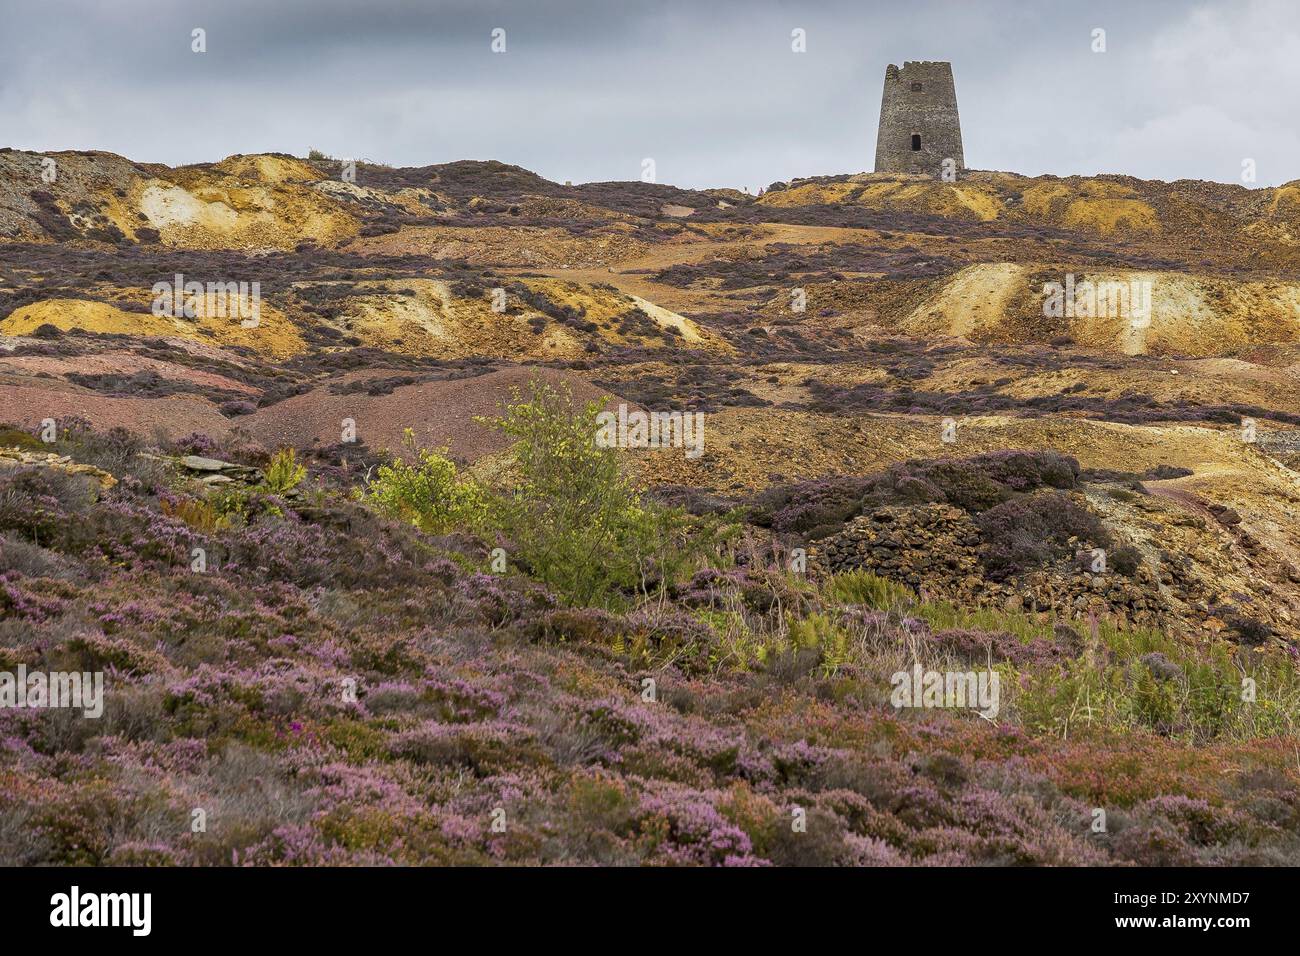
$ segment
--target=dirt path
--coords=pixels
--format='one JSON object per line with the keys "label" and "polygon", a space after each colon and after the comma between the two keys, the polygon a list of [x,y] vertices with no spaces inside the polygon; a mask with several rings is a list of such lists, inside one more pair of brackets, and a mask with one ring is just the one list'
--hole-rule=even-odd
{"label": "dirt path", "polygon": [[647,254],[619,261],[608,267],[578,269],[560,268],[519,268],[501,270],[506,272],[543,274],[582,283],[607,283],[628,294],[636,295],[679,313],[695,311],[720,311],[737,307],[732,292],[701,289],[683,289],[655,281],[652,274],[635,274],[645,269],[655,273],[674,266],[731,258],[743,249],[776,244],[811,245],[877,241],[877,235],[869,230],[851,228],[763,223],[759,234],[747,238],[665,243],[653,246]]}

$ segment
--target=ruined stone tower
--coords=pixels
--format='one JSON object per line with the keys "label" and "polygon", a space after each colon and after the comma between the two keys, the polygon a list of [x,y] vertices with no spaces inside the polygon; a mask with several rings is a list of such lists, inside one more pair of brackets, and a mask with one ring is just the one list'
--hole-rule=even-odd
{"label": "ruined stone tower", "polygon": [[891,63],[886,69],[875,159],[875,172],[918,173],[940,178],[943,174],[945,158],[953,161],[948,167],[954,174],[964,168],[963,150],[953,74],[949,62],[915,61],[905,63],[901,69]]}

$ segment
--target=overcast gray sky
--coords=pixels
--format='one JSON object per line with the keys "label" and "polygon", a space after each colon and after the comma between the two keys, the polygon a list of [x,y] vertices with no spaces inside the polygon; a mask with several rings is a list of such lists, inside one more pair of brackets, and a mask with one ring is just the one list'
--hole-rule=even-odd
{"label": "overcast gray sky", "polygon": [[[1300,4],[1295,0],[1019,0],[821,0],[107,0],[0,0],[0,144],[38,151],[90,147],[173,165],[262,150],[304,154],[312,146],[334,155],[405,165],[492,158],[525,166],[557,181],[636,180],[644,157],[655,159],[658,181],[691,187],[765,185],[773,180],[871,169],[884,67],[916,58],[953,62],[968,166],[1029,174],[1121,172],[1145,178],[1240,181],[1243,159],[1254,159],[1261,187],[1300,178]],[[192,53],[191,30],[206,29],[206,53]],[[791,30],[806,31],[806,53],[792,52]],[[493,28],[505,30],[505,53],[491,52]],[[1095,28],[1105,29],[1106,53],[1092,52]]]}

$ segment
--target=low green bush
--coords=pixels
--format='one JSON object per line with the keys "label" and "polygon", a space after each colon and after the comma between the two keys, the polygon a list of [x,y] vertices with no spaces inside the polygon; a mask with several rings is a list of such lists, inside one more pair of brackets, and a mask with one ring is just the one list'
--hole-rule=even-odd
{"label": "low green bush", "polygon": [[601,402],[576,403],[568,387],[533,382],[527,399],[516,392],[500,418],[487,421],[513,440],[514,480],[489,503],[489,522],[512,543],[513,558],[570,604],[607,606],[620,603],[620,596],[645,595],[681,580],[698,562],[700,551],[708,545],[717,522],[693,518],[679,509],[664,507],[640,495],[624,473],[619,449],[596,445]]}
{"label": "low green bush", "polygon": [[488,495],[478,484],[458,475],[455,463],[445,457],[445,449],[434,451],[416,447],[413,432],[407,429],[404,442],[416,459],[413,464],[395,456],[388,464],[380,465],[374,478],[368,480],[362,495],[363,500],[386,516],[409,522],[427,533],[439,534],[458,528],[474,529],[480,526],[486,517]]}

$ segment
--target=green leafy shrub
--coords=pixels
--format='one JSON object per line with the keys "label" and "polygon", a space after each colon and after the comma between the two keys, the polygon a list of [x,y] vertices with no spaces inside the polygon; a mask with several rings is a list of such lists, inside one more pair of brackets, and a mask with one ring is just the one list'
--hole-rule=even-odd
{"label": "green leafy shrub", "polygon": [[250,518],[252,492],[250,487],[234,484],[218,488],[209,494],[206,500],[215,513],[219,522],[216,530],[248,522]]}
{"label": "green leafy shrub", "polygon": [[818,665],[824,675],[830,676],[854,662],[854,649],[849,633],[830,615],[822,613],[814,613],[801,618],[790,618],[789,623],[789,639],[794,652],[811,651],[819,655]]}
{"label": "green leafy shrub", "polygon": [[414,465],[398,457],[378,468],[375,477],[367,482],[362,498],[384,515],[409,522],[427,533],[440,534],[459,527],[474,528],[480,525],[486,514],[487,495],[475,482],[458,476],[455,463],[445,457],[444,450],[416,449],[413,432],[407,429],[404,443],[416,456]]}
{"label": "green leafy shrub", "polygon": [[280,495],[289,492],[298,486],[306,476],[307,472],[306,468],[297,462],[295,449],[286,448],[274,454],[266,470],[265,485],[274,494]]}
{"label": "green leafy shrub", "polygon": [[512,541],[514,558],[569,603],[580,605],[619,603],[620,594],[649,594],[682,578],[697,560],[698,550],[711,540],[709,529],[718,527],[642,497],[624,474],[618,449],[599,447],[595,441],[602,402],[576,403],[568,387],[533,382],[527,401],[516,390],[502,417],[488,422],[514,440],[515,482],[491,502],[490,521]]}

